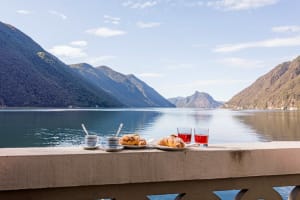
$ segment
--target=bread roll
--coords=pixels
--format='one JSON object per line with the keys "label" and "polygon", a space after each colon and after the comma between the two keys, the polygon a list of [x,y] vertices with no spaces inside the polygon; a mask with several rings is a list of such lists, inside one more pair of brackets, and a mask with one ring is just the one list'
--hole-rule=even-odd
{"label": "bread roll", "polygon": [[128,135],[124,135],[120,138],[119,143],[122,145],[140,145],[138,146],[146,145],[146,140],[142,138],[137,134],[126,134]]}
{"label": "bread roll", "polygon": [[141,138],[140,137],[139,144],[137,145],[142,146],[146,145],[146,140]]}
{"label": "bread roll", "polygon": [[184,148],[185,146],[185,144],[182,139],[177,136],[178,135],[173,134],[167,137],[165,137],[160,140],[159,140],[158,144],[162,146],[166,146],[176,148]]}

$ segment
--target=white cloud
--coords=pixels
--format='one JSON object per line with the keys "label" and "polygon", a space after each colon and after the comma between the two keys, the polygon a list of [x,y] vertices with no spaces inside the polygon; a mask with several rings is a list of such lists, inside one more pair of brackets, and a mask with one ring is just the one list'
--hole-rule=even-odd
{"label": "white cloud", "polygon": [[57,11],[51,10],[50,9],[49,13],[56,16],[60,17],[61,19],[66,20],[67,18],[68,17],[64,14]]}
{"label": "white cloud", "polygon": [[27,15],[32,14],[32,12],[28,10],[18,10],[16,11],[18,14]]}
{"label": "white cloud", "polygon": [[296,46],[300,46],[300,36],[296,36],[294,37],[280,38],[276,38],[259,41],[249,42],[234,44],[228,44],[217,46],[214,50],[214,52],[232,52],[239,51],[245,49],[263,47],[285,47]]}
{"label": "white cloud", "polygon": [[288,25],[290,26],[282,26],[272,27],[272,32],[285,33],[285,32],[287,33],[300,32],[300,26],[292,25]]}
{"label": "white cloud", "polygon": [[143,2],[139,1],[127,1],[122,3],[123,6],[135,9],[143,9],[155,6],[159,3],[156,1],[150,0],[148,1]]}
{"label": "white cloud", "polygon": [[87,55],[81,48],[73,47],[66,45],[58,45],[53,47],[48,51],[50,52],[56,56],[64,58],[82,58],[87,56]]}
{"label": "white cloud", "polygon": [[164,76],[163,74],[157,73],[140,73],[142,74],[138,74],[136,75],[142,78],[160,78]]}
{"label": "white cloud", "polygon": [[126,32],[122,30],[115,29],[111,29],[106,27],[98,27],[100,28],[90,29],[85,32],[87,33],[101,37],[109,37],[118,36],[126,34]]}
{"label": "white cloud", "polygon": [[213,7],[218,9],[229,10],[244,10],[253,9],[270,5],[276,4],[279,0],[212,0],[214,1],[209,1],[207,4],[208,6]]}
{"label": "white cloud", "polygon": [[94,66],[101,65],[103,64],[103,62],[117,58],[115,57],[117,56],[107,55],[102,55],[104,56],[93,57],[86,59],[86,62],[89,63]]}
{"label": "white cloud", "polygon": [[121,19],[117,17],[114,17],[107,15],[102,16],[104,17],[104,23],[108,23],[115,24],[115,25],[119,24]]}
{"label": "white cloud", "polygon": [[234,57],[228,57],[230,58],[225,58],[219,61],[218,62],[222,64],[234,67],[247,68],[257,68],[262,67],[264,66],[264,62],[257,60],[250,60],[242,58]]}
{"label": "white cloud", "polygon": [[76,46],[82,47],[87,46],[88,43],[87,42],[82,40],[77,40],[79,41],[74,41],[70,42],[71,45]]}
{"label": "white cloud", "polygon": [[136,25],[140,28],[152,28],[157,27],[161,25],[161,23],[157,22],[146,22],[148,23],[144,22],[140,21],[141,22],[137,22]]}

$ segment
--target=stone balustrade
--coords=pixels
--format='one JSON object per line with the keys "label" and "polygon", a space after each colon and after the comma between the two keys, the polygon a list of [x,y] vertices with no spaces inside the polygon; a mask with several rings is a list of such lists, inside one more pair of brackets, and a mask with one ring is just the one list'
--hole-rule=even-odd
{"label": "stone balustrade", "polygon": [[100,150],[88,151],[78,147],[28,148],[0,148],[0,199],[7,200],[48,200],[52,199],[59,200],[93,200],[105,198],[120,200],[146,200],[148,195],[163,194],[179,194],[176,199],[191,200],[216,200],[221,199],[213,192],[227,190],[240,190],[235,199],[239,200],[255,200],[259,199],[272,200],[279,200],[283,198],[272,188],[279,186],[295,186],[289,196],[289,200],[300,200],[300,142],[269,142],[267,143],[255,143],[221,144],[211,145],[207,148],[192,148],[182,151],[163,151],[155,149],[133,150],[126,150],[115,153],[110,153]]}

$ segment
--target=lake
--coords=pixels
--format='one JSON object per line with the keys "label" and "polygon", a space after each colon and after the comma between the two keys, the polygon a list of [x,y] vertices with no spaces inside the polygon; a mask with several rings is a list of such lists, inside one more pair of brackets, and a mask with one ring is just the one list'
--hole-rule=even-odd
{"label": "lake", "polygon": [[[0,147],[32,147],[81,145],[84,138],[84,134],[81,128],[81,123],[85,124],[88,130],[101,136],[112,135],[116,132],[120,123],[125,123],[121,134],[132,133],[138,133],[142,136],[148,139],[152,138],[156,139],[176,132],[176,127],[200,127],[209,128],[210,132],[210,143],[258,142],[286,140],[300,140],[300,111],[235,111],[220,109],[212,110],[168,108],[145,108],[143,109],[0,109]],[[221,194],[227,198],[232,200],[233,192],[229,192]],[[281,188],[280,191],[286,198],[289,188]]]}
{"label": "lake", "polygon": [[205,127],[210,129],[210,143],[254,142],[274,141],[279,140],[300,140],[300,111],[235,111],[219,109],[215,110],[163,108],[149,108],[145,109],[44,109],[0,109],[0,147],[20,147],[63,146],[78,145],[82,143],[84,134],[81,128],[81,123],[85,124],[88,130],[101,136],[114,134],[121,122],[125,124],[121,133],[138,133],[147,139],[152,138],[156,139],[176,132],[176,127]]}

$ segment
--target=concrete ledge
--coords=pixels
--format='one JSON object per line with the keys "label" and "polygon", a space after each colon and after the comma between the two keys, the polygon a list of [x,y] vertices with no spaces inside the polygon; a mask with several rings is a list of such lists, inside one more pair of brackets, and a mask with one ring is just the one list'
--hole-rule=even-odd
{"label": "concrete ledge", "polygon": [[223,144],[213,145],[206,149],[193,148],[180,152],[168,152],[154,149],[144,150],[128,150],[117,153],[108,153],[101,150],[89,151],[84,150],[79,147],[53,148],[6,148],[0,149],[0,191],[11,190],[66,187],[81,186],[101,186],[113,184],[145,183],[158,182],[206,180],[247,177],[288,175],[291,174],[300,174],[300,142],[270,142],[266,143]]}

